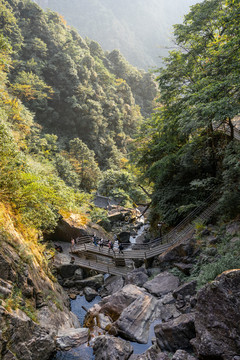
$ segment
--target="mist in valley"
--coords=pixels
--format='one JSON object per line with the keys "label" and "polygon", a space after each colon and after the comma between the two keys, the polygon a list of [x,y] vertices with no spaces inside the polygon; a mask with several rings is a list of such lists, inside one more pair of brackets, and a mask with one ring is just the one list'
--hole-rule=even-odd
{"label": "mist in valley", "polygon": [[104,50],[112,51],[114,49],[119,49],[129,62],[139,68],[149,69],[161,66],[162,61],[162,57],[167,56],[169,50],[175,46],[172,40],[172,24],[181,23],[185,14],[190,10],[190,6],[202,1],[200,0],[118,0],[73,0],[69,1],[63,0],[36,0],[37,3],[44,8],[48,8],[57,12],[63,15],[68,24],[76,28],[82,37],[87,37],[100,43]]}

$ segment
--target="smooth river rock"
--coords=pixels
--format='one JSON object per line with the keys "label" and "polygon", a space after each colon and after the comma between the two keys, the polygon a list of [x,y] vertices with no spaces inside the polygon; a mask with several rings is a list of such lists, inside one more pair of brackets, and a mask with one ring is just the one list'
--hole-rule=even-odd
{"label": "smooth river rock", "polygon": [[146,292],[143,288],[139,288],[134,285],[126,285],[124,288],[112,295],[105,298],[89,310],[85,319],[85,324],[91,328],[93,326],[97,323],[99,323],[100,315],[101,313],[108,317],[111,321],[112,326],[108,326],[108,330],[110,334],[115,335],[119,334],[124,338],[142,343],[147,343],[148,338],[150,322],[155,320],[155,313],[157,309],[157,300],[150,294]]}
{"label": "smooth river rock", "polygon": [[151,280],[147,282],[144,284],[144,288],[146,289],[152,294],[158,297],[160,297],[169,293],[173,291],[178,288],[179,284],[179,278],[167,272],[163,272],[156,276]]}
{"label": "smooth river rock", "polygon": [[90,287],[85,287],[83,291],[84,294],[87,301],[90,302],[97,296],[98,296],[98,292]]}
{"label": "smooth river rock", "polygon": [[89,333],[87,328],[79,328],[75,329],[67,329],[64,331],[60,331],[57,336],[56,339],[57,348],[60,350],[65,350],[65,351],[74,347],[80,346],[88,341],[88,333]]}
{"label": "smooth river rock", "polygon": [[223,273],[216,278],[216,280],[202,288],[198,294],[197,300],[195,321],[196,333],[196,338],[192,342],[199,357],[203,360],[213,359],[232,360],[240,360],[240,274],[240,270],[230,270]]}
{"label": "smooth river rock", "polygon": [[115,323],[119,335],[127,339],[141,343],[147,343],[148,341],[150,324],[153,318],[153,315],[156,309],[157,300],[150,295],[143,292],[136,300],[125,309],[124,309],[119,318]]}
{"label": "smooth river rock", "polygon": [[95,360],[128,360],[133,351],[133,348],[131,344],[127,341],[122,340],[122,339],[106,335],[102,336],[98,336],[94,341],[93,349],[95,357]]}

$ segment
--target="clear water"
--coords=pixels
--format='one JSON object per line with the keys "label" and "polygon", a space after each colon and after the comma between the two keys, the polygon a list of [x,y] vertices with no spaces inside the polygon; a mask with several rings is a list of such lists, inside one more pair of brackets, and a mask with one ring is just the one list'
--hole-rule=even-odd
{"label": "clear water", "polygon": [[[51,358],[51,360],[94,360],[95,358],[92,347],[85,344],[78,347],[74,348],[68,351],[62,352],[57,352],[54,357]],[[101,300],[101,296],[97,296],[93,301],[89,302],[85,299],[85,296],[77,296],[76,300],[71,300],[71,310],[78,318],[80,322],[81,326],[83,326],[84,318],[86,313],[81,306],[83,306],[87,309],[91,308],[95,304]],[[141,344],[134,342],[130,342],[134,350],[134,354],[141,354],[145,352],[152,344],[152,339],[155,337],[154,328],[155,325],[159,324],[159,321],[154,321],[150,326],[148,344]],[[138,231],[137,236],[135,237],[130,237],[130,241],[133,245],[135,243],[136,237],[141,235],[144,230],[148,225],[143,225]],[[103,277],[106,279],[109,275],[107,274]]]}
{"label": "clear water", "polygon": [[[51,358],[51,360],[94,360],[93,348],[85,344],[78,347],[74,348],[68,351],[62,352],[57,352],[54,357]],[[82,309],[82,305],[83,306],[88,309],[101,300],[100,295],[90,302],[86,301],[85,296],[77,296],[76,300],[71,300],[71,308],[72,312],[76,314],[82,327],[84,319],[86,312]],[[134,342],[130,342],[134,350],[134,354],[141,354],[145,352],[152,344],[152,340],[155,336],[154,331],[154,326],[160,323],[158,321],[154,321],[150,326],[149,335],[149,339],[147,344],[141,344]]]}
{"label": "clear water", "polygon": [[[93,350],[92,347],[91,347],[86,344],[85,344],[78,347],[72,349],[68,351],[60,351],[55,354],[51,359],[52,360],[94,360]],[[80,322],[81,326],[83,326],[84,319],[86,312],[82,307],[83,306],[87,309],[91,308],[94,304],[98,303],[101,299],[101,298],[102,297],[98,296],[90,302],[88,302],[85,298],[85,296],[77,296],[76,300],[71,300],[71,310],[78,318]]]}
{"label": "clear water", "polygon": [[86,345],[82,345],[82,346],[75,348],[65,352],[57,352],[55,356],[50,359],[52,360],[94,360],[95,356],[93,354],[93,349],[90,347]]}
{"label": "clear water", "polygon": [[143,231],[149,226],[148,224],[144,224],[138,229],[137,234],[136,236],[130,236],[130,242],[131,244],[135,244],[136,242],[136,238],[141,235],[142,235]]}
{"label": "clear water", "polygon": [[84,318],[86,314],[86,312],[82,307],[83,305],[86,309],[90,309],[94,304],[98,303],[101,299],[101,298],[102,297],[98,296],[90,302],[88,302],[85,298],[85,296],[80,296],[78,295],[76,299],[77,300],[71,300],[71,311],[77,316],[79,321],[80,321],[81,326],[83,326]]}

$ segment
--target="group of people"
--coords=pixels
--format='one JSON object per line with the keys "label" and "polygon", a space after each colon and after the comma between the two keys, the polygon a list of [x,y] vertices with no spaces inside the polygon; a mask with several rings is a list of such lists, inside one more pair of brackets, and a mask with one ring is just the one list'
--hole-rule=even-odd
{"label": "group of people", "polygon": [[118,242],[117,237],[115,237],[114,241],[109,240],[107,243],[105,242],[103,238],[98,239],[95,233],[94,232],[93,239],[93,244],[96,246],[100,245],[99,246],[99,251],[105,245],[109,246],[108,247],[108,252],[110,252],[112,250],[114,254],[116,247],[117,247],[119,251],[119,253],[122,253],[123,255],[123,245],[120,243],[119,245]]}

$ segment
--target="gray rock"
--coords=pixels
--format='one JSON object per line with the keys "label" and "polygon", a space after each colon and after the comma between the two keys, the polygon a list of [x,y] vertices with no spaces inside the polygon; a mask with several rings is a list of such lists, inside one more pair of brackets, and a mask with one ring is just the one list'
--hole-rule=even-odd
{"label": "gray rock", "polygon": [[38,324],[34,322],[24,313],[20,310],[13,311],[9,313],[2,307],[0,305],[0,327],[4,328],[8,327],[8,333],[4,335],[6,336],[5,342],[8,350],[7,354],[4,355],[4,359],[39,360],[48,360],[50,356],[55,349],[55,345],[53,337],[47,330]]}
{"label": "gray rock", "polygon": [[130,243],[130,234],[131,236],[130,232],[124,231],[118,234],[118,239],[120,243]]}
{"label": "gray rock", "polygon": [[104,330],[106,330],[106,328],[110,328],[112,324],[112,323],[109,317],[104,315],[105,314],[99,313],[98,316],[98,321],[97,321],[100,328]]}
{"label": "gray rock", "polygon": [[82,280],[84,277],[84,273],[83,269],[79,268],[77,269],[76,269],[74,273],[73,280]]}
{"label": "gray rock", "polygon": [[106,297],[101,301],[90,309],[89,310],[85,318],[85,324],[92,324],[96,323],[95,319],[98,319],[100,313],[101,313],[110,318],[112,322],[112,327],[108,330],[112,335],[120,334],[122,337],[143,343],[148,341],[149,328],[150,322],[155,319],[155,312],[157,309],[157,300],[155,299],[143,289],[141,289],[134,285],[129,284],[113,295]]}
{"label": "gray rock", "polygon": [[193,266],[192,264],[180,263],[174,263],[173,265],[183,273],[188,276],[189,274],[190,276],[190,272]]}
{"label": "gray rock", "polygon": [[105,336],[100,336],[96,338],[94,342],[93,349],[95,357],[95,360],[127,360],[132,353],[133,352],[133,348],[130,343],[119,338],[116,338],[111,336],[103,335]]}
{"label": "gray rock", "polygon": [[169,360],[169,358],[167,354],[166,353],[162,353],[158,347],[154,345],[147,350],[147,351],[140,355],[133,355],[128,359],[131,360]]}
{"label": "gray rock", "polygon": [[189,341],[195,337],[194,316],[191,312],[190,314],[184,314],[173,320],[168,322],[156,325],[154,329],[158,345],[162,351],[174,352],[179,349],[192,350],[192,347]]}
{"label": "gray rock", "polygon": [[119,318],[115,323],[115,327],[116,327],[119,335],[129,340],[134,341],[141,343],[147,343],[149,335],[149,329],[151,321],[153,318],[155,310],[156,310],[157,300],[150,295],[146,293],[142,293],[138,298],[125,309],[124,309]]}
{"label": "gray rock", "polygon": [[193,281],[185,283],[173,291],[172,296],[176,299],[180,296],[182,296],[184,298],[189,295],[192,296],[196,294],[196,291],[197,281],[193,280]]}
{"label": "gray rock", "polygon": [[199,250],[199,248],[196,244],[195,240],[193,239],[188,239],[183,242],[173,245],[169,250],[158,256],[158,261],[161,268],[163,269],[168,267],[174,263],[191,263],[192,260],[196,255]]}
{"label": "gray rock", "polygon": [[179,278],[167,272],[163,272],[158,275],[152,280],[149,281],[144,284],[144,288],[148,290],[150,293],[160,297],[167,294],[172,291],[176,289],[179,285]]}
{"label": "gray rock", "polygon": [[89,332],[87,328],[79,328],[75,329],[67,329],[63,331],[60,331],[56,337],[56,341],[57,347],[59,350],[63,350],[65,351],[70,349],[70,348],[79,346],[87,342],[88,340],[88,334]]}
{"label": "gray rock", "polygon": [[83,291],[84,294],[87,301],[89,302],[93,300],[97,295],[98,297],[98,292],[93,289],[89,287],[85,287]]}
{"label": "gray rock", "polygon": [[57,268],[57,271],[63,279],[68,278],[69,278],[73,277],[76,271],[79,267],[78,265],[70,264],[70,258],[68,264],[64,264],[62,265]]}
{"label": "gray rock", "polygon": [[0,293],[2,297],[2,298],[6,299],[4,298],[10,297],[12,291],[10,290],[6,287],[0,285]]}
{"label": "gray rock", "polygon": [[221,242],[221,238],[217,236],[216,236],[211,235],[207,237],[206,240],[210,245],[214,245],[220,242]]}
{"label": "gray rock", "polygon": [[143,268],[139,268],[137,269],[136,269],[127,274],[127,275],[125,278],[125,284],[133,284],[137,286],[142,287],[144,283],[146,283],[148,280],[148,276],[146,270]]}
{"label": "gray rock", "polygon": [[236,356],[240,354],[240,331],[239,327],[240,321],[240,296],[240,270],[229,270],[218,276],[215,281],[207,285],[198,292],[197,303],[195,310],[196,314],[195,320],[196,334],[196,339],[192,340],[192,343],[197,353],[198,357],[203,360],[207,360],[210,358],[226,360],[232,360]]}
{"label": "gray rock", "polygon": [[168,294],[162,297],[161,302],[163,305],[170,304],[171,304],[175,303],[175,299],[171,293]]}
{"label": "gray rock", "polygon": [[159,319],[160,319],[164,322],[166,322],[172,319],[174,319],[180,316],[181,314],[177,309],[175,305],[176,304],[170,304],[162,305],[161,303],[159,311]]}
{"label": "gray rock", "polygon": [[191,355],[185,351],[183,350],[177,350],[175,354],[173,355],[172,360],[197,360],[197,358]]}
{"label": "gray rock", "polygon": [[104,281],[104,276],[101,274],[82,280],[78,280],[74,282],[74,286],[79,290],[81,290],[86,287],[90,287],[96,290],[97,290],[103,285]]}
{"label": "gray rock", "polygon": [[104,283],[103,288],[101,291],[101,296],[103,297],[111,295],[122,289],[125,283],[125,282],[122,276],[109,276]]}
{"label": "gray rock", "polygon": [[106,297],[98,304],[101,308],[101,312],[112,315],[110,315],[113,321],[117,320],[121,314],[124,309],[126,308],[140,296],[142,295],[143,291],[143,290],[134,285],[128,285],[124,286],[121,290],[110,296]]}
{"label": "gray rock", "polygon": [[234,235],[233,236],[239,233],[240,231],[240,222],[233,222],[233,223],[228,225],[226,228],[226,234],[230,235]]}

